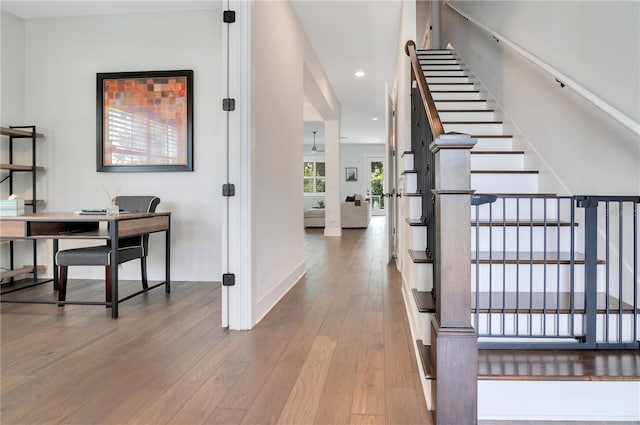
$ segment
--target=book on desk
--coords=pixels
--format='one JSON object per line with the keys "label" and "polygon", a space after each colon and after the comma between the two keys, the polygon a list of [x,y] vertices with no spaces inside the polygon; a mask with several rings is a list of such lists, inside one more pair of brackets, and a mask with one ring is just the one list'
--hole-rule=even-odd
{"label": "book on desk", "polygon": [[[80,215],[106,215],[108,210],[104,209],[82,209],[78,211],[73,212],[75,213],[73,214]],[[126,213],[129,211],[121,210],[120,209],[119,213]]]}

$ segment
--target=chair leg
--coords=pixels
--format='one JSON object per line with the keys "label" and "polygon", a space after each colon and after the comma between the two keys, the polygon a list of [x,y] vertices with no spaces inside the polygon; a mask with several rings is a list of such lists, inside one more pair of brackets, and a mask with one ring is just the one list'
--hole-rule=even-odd
{"label": "chair leg", "polygon": [[[107,265],[106,267],[105,265],[105,301],[109,304],[112,300],[112,294],[111,290],[112,286],[111,277],[111,267]],[[104,307],[108,308],[111,306],[107,305]]]}
{"label": "chair leg", "polygon": [[147,269],[146,264],[146,257],[142,256],[144,257],[141,257],[141,267],[142,285],[143,289],[148,289]]}
{"label": "chair leg", "polygon": [[68,266],[59,266],[58,289],[58,307],[64,307],[66,298],[67,276],[67,272]]}

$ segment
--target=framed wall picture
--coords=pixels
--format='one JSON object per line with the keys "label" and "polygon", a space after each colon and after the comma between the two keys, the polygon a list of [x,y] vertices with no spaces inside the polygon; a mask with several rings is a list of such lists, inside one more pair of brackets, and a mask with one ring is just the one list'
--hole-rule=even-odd
{"label": "framed wall picture", "polygon": [[357,182],[358,178],[357,173],[357,167],[346,167],[346,181],[349,182]]}
{"label": "framed wall picture", "polygon": [[169,171],[193,171],[193,70],[164,71],[97,73],[97,172],[146,172]]}

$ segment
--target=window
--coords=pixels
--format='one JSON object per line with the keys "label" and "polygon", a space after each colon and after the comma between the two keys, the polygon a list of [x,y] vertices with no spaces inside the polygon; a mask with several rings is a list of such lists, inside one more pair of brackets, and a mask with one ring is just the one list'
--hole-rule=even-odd
{"label": "window", "polygon": [[304,162],[304,170],[303,168],[304,176],[303,181],[304,193],[325,193],[325,162],[310,162]]}

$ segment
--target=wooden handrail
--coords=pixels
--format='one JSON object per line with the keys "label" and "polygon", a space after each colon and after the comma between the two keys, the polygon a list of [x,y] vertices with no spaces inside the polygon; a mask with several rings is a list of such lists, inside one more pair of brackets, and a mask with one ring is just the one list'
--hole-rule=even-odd
{"label": "wooden handrail", "polygon": [[409,56],[424,106],[428,120],[430,125],[434,140],[444,134],[444,129],[427,83],[422,69],[416,54],[416,47],[414,41],[410,40],[405,43],[405,51],[408,57]]}

